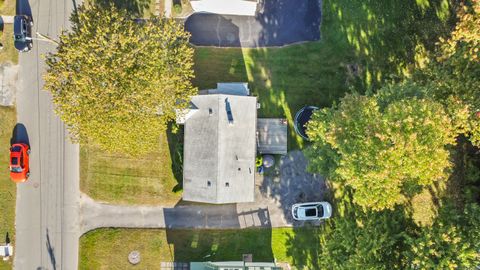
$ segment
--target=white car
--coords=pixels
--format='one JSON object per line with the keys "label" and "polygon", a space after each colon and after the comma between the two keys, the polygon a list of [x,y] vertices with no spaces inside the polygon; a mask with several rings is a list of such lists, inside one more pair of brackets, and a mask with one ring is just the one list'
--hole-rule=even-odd
{"label": "white car", "polygon": [[330,203],[326,202],[309,202],[305,203],[294,204],[292,207],[292,215],[295,220],[303,221],[316,220],[327,219],[331,217],[332,213],[332,207]]}

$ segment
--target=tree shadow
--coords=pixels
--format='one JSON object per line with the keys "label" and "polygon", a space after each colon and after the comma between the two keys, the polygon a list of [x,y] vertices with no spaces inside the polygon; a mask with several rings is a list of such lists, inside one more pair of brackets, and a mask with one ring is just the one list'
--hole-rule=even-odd
{"label": "tree shadow", "polygon": [[445,194],[448,194],[448,197],[452,199],[453,203],[458,209],[462,209],[465,203],[470,202],[475,202],[480,203],[480,149],[472,144],[465,136],[462,135],[457,138],[457,145],[451,150],[452,160],[454,165],[452,174],[448,180],[445,189]]}
{"label": "tree shadow", "polygon": [[94,0],[94,3],[106,8],[113,4],[116,8],[120,9],[125,10],[129,13],[137,17],[143,17],[145,11],[149,10],[151,1],[147,0]]}
{"label": "tree shadow", "polygon": [[28,133],[26,127],[21,123],[17,123],[14,128],[12,132],[12,136],[10,140],[10,144],[12,145],[16,143],[22,143],[28,145],[30,148],[30,143]]}
{"label": "tree shadow", "polygon": [[391,75],[402,77],[409,74],[412,67],[419,67],[425,64],[428,58],[427,51],[433,50],[439,36],[447,35],[454,20],[453,9],[448,2],[440,0],[424,1],[397,1],[393,0],[381,1],[368,0],[359,2],[347,0],[325,3],[326,17],[335,29],[338,40],[348,45],[349,49],[354,51],[356,61],[361,67],[362,89],[378,88],[385,79],[389,79]]}
{"label": "tree shadow", "polygon": [[295,227],[292,233],[287,234],[286,246],[287,250],[287,255],[293,258],[292,264],[299,269],[321,269],[319,265],[319,261],[322,258],[319,258],[320,250],[320,237],[323,232],[323,229],[319,227],[308,226],[304,228],[299,228]]}
{"label": "tree shadow", "polygon": [[171,161],[172,163],[171,167],[172,169],[173,175],[176,181],[177,181],[177,185],[173,188],[172,192],[180,192],[183,188],[183,152],[184,146],[183,142],[184,138],[184,129],[183,125],[177,125],[171,122],[168,127],[166,132]]}
{"label": "tree shadow", "polygon": [[[439,37],[449,32],[452,16],[447,15],[451,7],[444,7],[441,0],[429,1],[428,7],[419,7],[415,1],[360,1],[342,0],[340,1],[324,1],[322,10],[321,41],[279,49],[243,50],[249,82],[253,93],[258,96],[261,107],[258,114],[262,117],[286,117],[289,122],[289,149],[300,148],[305,144],[300,137],[295,135],[293,128],[293,117],[300,108],[307,105],[314,105],[320,107],[330,106],[352,89],[361,93],[378,89],[387,80],[398,79],[408,75],[412,68],[422,66],[428,58],[427,51],[433,49]],[[272,25],[276,20],[268,20]]]}

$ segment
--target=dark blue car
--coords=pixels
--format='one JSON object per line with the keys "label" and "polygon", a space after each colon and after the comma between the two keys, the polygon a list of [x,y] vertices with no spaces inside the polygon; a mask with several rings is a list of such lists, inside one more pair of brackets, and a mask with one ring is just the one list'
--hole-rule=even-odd
{"label": "dark blue car", "polygon": [[24,15],[15,15],[14,18],[14,45],[17,50],[21,52],[27,52],[33,47],[32,40],[32,31],[33,21],[31,17]]}

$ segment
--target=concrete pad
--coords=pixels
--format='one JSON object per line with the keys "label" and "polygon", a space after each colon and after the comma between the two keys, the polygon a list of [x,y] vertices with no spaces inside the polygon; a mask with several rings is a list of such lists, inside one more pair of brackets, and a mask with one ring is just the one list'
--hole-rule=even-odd
{"label": "concrete pad", "polygon": [[12,65],[11,63],[8,63],[0,65],[0,106],[13,106],[15,102],[15,94],[17,90],[18,73],[19,67],[18,65]]}

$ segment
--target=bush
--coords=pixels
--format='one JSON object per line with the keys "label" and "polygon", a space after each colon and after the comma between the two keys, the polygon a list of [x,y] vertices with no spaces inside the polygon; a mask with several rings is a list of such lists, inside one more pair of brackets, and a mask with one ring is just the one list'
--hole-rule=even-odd
{"label": "bush", "polygon": [[173,8],[174,9],[174,13],[179,14],[182,12],[182,6],[179,4],[175,4]]}

